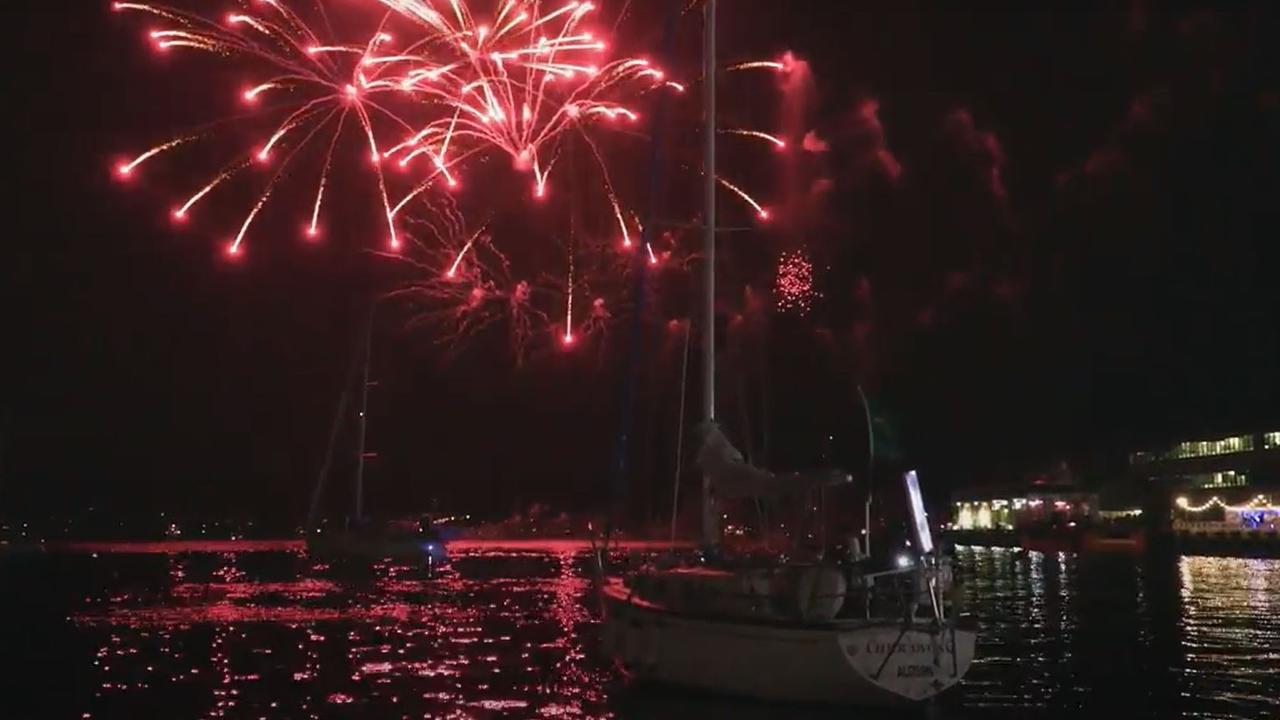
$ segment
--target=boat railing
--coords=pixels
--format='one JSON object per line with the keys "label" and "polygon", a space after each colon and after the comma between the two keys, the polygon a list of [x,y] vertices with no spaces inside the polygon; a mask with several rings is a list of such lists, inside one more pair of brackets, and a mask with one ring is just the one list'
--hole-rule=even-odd
{"label": "boat railing", "polygon": [[[858,563],[830,564],[809,563],[777,564],[738,564],[730,572],[738,581],[695,583],[696,591],[683,589],[674,601],[685,609],[762,618],[772,617],[806,621],[865,620],[899,620],[906,624],[945,624],[955,612],[951,597],[952,575],[949,559],[926,557],[909,566],[868,572]],[[666,592],[678,592],[665,585],[643,585],[632,581],[631,596],[652,600]],[[677,564],[666,567],[671,571],[683,567]],[[706,566],[690,565],[686,569]]]}

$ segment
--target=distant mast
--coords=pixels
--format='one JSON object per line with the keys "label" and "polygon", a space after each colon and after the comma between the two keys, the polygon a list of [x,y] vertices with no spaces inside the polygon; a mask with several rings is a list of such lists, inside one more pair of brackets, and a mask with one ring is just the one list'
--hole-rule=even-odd
{"label": "distant mast", "polygon": [[[716,85],[718,72],[717,51],[717,0],[706,0],[704,10],[704,110],[705,114],[704,189],[704,287],[702,329],[704,347],[703,362],[703,400],[704,420],[708,429],[716,419],[716,362],[715,317],[717,223],[716,209],[717,191],[716,137],[717,129]],[[702,497],[702,542],[705,547],[715,546],[719,540],[719,524],[710,477],[704,473]]]}
{"label": "distant mast", "polygon": [[366,456],[367,419],[368,409],[368,394],[370,383],[370,372],[372,341],[377,300],[375,299],[370,311],[364,340],[363,367],[360,386],[361,392],[358,420],[358,439],[357,462],[354,489],[354,520],[358,523],[364,519],[364,472]]}
{"label": "distant mast", "polygon": [[363,474],[366,457],[366,437],[371,354],[374,316],[376,308],[376,299],[369,313],[368,323],[359,342],[353,350],[351,364],[346,377],[330,430],[324,459],[312,493],[308,511],[306,528],[309,533],[320,527],[321,503],[333,467],[335,451],[340,435],[347,422],[353,386],[358,376],[361,384],[357,423],[357,444],[356,469],[353,488],[354,502],[353,520],[363,519],[364,507]]}

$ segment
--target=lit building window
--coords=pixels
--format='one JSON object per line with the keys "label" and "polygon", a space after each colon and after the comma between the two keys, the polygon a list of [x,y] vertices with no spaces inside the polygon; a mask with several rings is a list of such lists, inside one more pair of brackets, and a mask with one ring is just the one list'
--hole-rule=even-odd
{"label": "lit building window", "polygon": [[979,529],[992,529],[992,515],[990,506],[986,503],[982,503],[978,509],[976,525]]}
{"label": "lit building window", "polygon": [[1013,530],[1015,508],[1025,507],[1025,499],[1010,500],[1004,499],[988,501],[956,503],[956,515],[955,528],[963,530],[991,530],[998,529]]}
{"label": "lit building window", "polygon": [[1225,488],[1242,487],[1248,485],[1248,478],[1246,473],[1238,473],[1234,471],[1224,471],[1197,475],[1187,478],[1191,486],[1201,488]]}
{"label": "lit building window", "polygon": [[[1251,451],[1255,448],[1253,435],[1239,435],[1216,440],[1192,441],[1183,442],[1176,445],[1167,452],[1156,457],[1163,460],[1177,460],[1224,455]],[[1141,460],[1146,460],[1146,453],[1138,453],[1134,457]],[[1280,437],[1276,440],[1280,444]]]}
{"label": "lit building window", "polygon": [[1280,431],[1271,432],[1264,435],[1264,447],[1267,449],[1271,449],[1280,448]]}

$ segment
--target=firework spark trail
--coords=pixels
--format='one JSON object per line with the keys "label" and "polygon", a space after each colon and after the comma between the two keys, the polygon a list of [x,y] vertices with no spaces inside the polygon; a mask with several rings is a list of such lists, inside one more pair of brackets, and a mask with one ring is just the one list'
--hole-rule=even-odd
{"label": "firework spark trail", "polygon": [[[295,145],[289,156],[290,160],[339,110],[343,115],[331,138],[307,235],[317,235],[320,211],[335,149],[345,124],[346,111],[354,109],[363,120],[375,148],[366,108],[372,91],[362,94],[360,87],[369,83],[361,63],[385,37],[380,31],[366,45],[366,51],[345,65],[329,59],[322,49],[347,46],[321,44],[317,36],[298,15],[278,0],[258,0],[258,4],[279,16],[280,21],[246,13],[232,13],[225,17],[225,24],[171,7],[136,3],[115,3],[114,10],[142,12],[176,23],[180,28],[155,30],[148,34],[159,50],[186,47],[225,56],[262,62],[275,68],[274,77],[243,91],[241,101],[254,106],[264,92],[287,89],[295,96],[291,110],[254,154],[257,161],[268,163],[274,150],[296,133],[305,133],[306,139]],[[285,169],[283,165],[246,216],[229,252],[238,254],[250,227],[273,195]],[[240,166],[219,173],[174,214],[177,219],[185,219],[192,206],[212,190],[233,177]],[[192,137],[168,142],[117,171],[126,177],[142,162],[154,155],[190,141]],[[385,190],[382,194],[392,248],[397,245],[397,236]]]}
{"label": "firework spark trail", "polygon": [[446,194],[406,221],[410,225],[405,235],[410,241],[405,253],[392,257],[413,267],[415,280],[387,295],[405,301],[410,312],[409,326],[430,327],[437,343],[453,352],[459,351],[467,338],[502,323],[507,325],[512,350],[517,361],[523,363],[536,327],[547,327],[550,322],[548,316],[534,305],[534,288],[528,281],[512,279],[510,262],[494,245],[485,228],[469,230],[454,201]]}
{"label": "firework spark trail", "polygon": [[306,136],[285,158],[261,195],[258,201],[245,219],[243,224],[233,243],[229,246],[227,251],[229,255],[234,256],[239,255],[246,235],[254,221],[274,192],[280,180],[284,175],[291,161],[301,152],[332,117],[332,112],[328,117],[313,128]]}
{"label": "firework spark trail", "polygon": [[[211,123],[252,132],[257,141],[241,145],[217,173],[193,184],[199,189],[172,209],[174,222],[185,222],[214,191],[245,179],[252,164],[273,164],[274,173],[241,220],[227,253],[238,255],[269,204],[291,196],[282,189],[295,158],[312,144],[324,147],[318,173],[305,196],[305,237],[320,236],[323,211],[332,202],[334,177],[351,147],[368,156],[376,182],[361,181],[376,194],[387,230],[385,247],[395,252],[406,239],[421,253],[420,243],[396,225],[418,221],[406,208],[433,207],[459,189],[470,165],[504,155],[516,173],[529,175],[534,201],[553,195],[552,183],[569,167],[556,162],[569,135],[586,140],[599,173],[600,193],[621,234],[622,254],[613,240],[601,245],[589,237],[569,239],[568,273],[551,288],[512,278],[506,259],[482,232],[464,236],[455,205],[431,227],[440,245],[419,268],[434,275],[427,287],[470,316],[503,303],[515,337],[527,342],[534,323],[548,321],[532,302],[562,302],[565,345],[575,342],[577,301],[596,294],[597,271],[629,268],[629,263],[612,263],[632,251],[639,222],[621,199],[594,131],[626,130],[642,117],[634,101],[652,91],[686,89],[645,58],[611,58],[609,38],[594,34],[595,4],[573,0],[496,0],[481,18],[465,0],[352,0],[353,11],[362,4],[370,10],[373,32],[345,38],[333,33],[351,24],[331,23],[325,1],[244,0],[234,12],[209,16],[161,4],[114,2],[115,12],[142,14],[160,26],[146,29],[145,38],[158,52],[184,49],[211,54],[247,68],[251,75],[233,98],[246,113]],[[159,156],[220,135],[203,129],[169,140],[113,168],[123,181]],[[739,187],[719,177],[719,182],[767,220],[769,212]],[[786,147],[786,140],[757,130],[730,130],[734,133]],[[784,62],[749,62],[728,68],[786,70]],[[655,247],[645,246],[649,264],[659,264]],[[591,253],[614,248],[606,263]],[[583,323],[597,322],[602,314],[593,311]],[[361,142],[343,143],[343,137],[355,134]],[[403,172],[387,172],[387,161]]]}
{"label": "firework spark trail", "polygon": [[194,206],[223,182],[250,164],[246,158],[238,161],[218,175],[205,186],[194,194],[181,206],[173,211],[174,218],[180,221],[185,220],[191,210]]}
{"label": "firework spark trail", "polygon": [[518,3],[508,0],[500,3],[493,26],[478,24],[466,3],[449,1],[452,13],[443,12],[424,0],[378,0],[382,5],[422,25],[430,35],[412,47],[429,46],[436,52],[418,57],[408,52],[380,59],[388,66],[407,65],[400,85],[454,110],[451,116],[433,119],[409,140],[413,145],[430,135],[441,138],[421,154],[430,154],[452,184],[456,184],[449,152],[458,143],[478,143],[507,153],[518,172],[533,172],[534,197],[544,197],[554,161],[546,162],[562,135],[572,130],[583,131],[585,121],[597,118],[606,122],[637,119],[639,114],[607,95],[615,91],[626,94],[627,83],[635,83],[632,94],[659,86],[664,75],[644,60],[632,58],[602,63],[608,45],[580,27],[595,8],[591,3],[567,2],[543,15],[539,2],[517,12]]}
{"label": "firework spark trail", "polygon": [[716,177],[717,181],[723,186],[738,196],[752,207],[762,220],[767,220],[771,217],[769,211],[760,205],[752,196],[742,189],[729,181],[721,177]]}
{"label": "firework spark trail", "polygon": [[476,241],[485,230],[485,228],[482,228],[471,236],[450,267],[446,274],[447,278],[456,278],[458,269],[468,253],[475,244]]}
{"label": "firework spark trail", "polygon": [[614,215],[622,232],[622,243],[624,248],[630,248],[632,243],[628,227],[620,206],[615,197],[611,195],[610,199]]}
{"label": "firework spark trail", "polygon": [[136,168],[154,157],[197,139],[196,137],[184,137],[172,140],[152,148],[138,156],[131,161],[117,165],[116,171],[119,176],[126,177],[131,176]]}
{"label": "firework spark trail", "polygon": [[[456,166],[462,159],[494,149],[508,154],[519,171],[533,173],[535,197],[545,197],[558,140],[568,131],[584,132],[588,121],[634,120],[639,114],[606,94],[629,97],[658,86],[663,74],[637,58],[604,62],[607,43],[580,28],[595,8],[591,3],[567,2],[543,15],[540,2],[527,7],[514,0],[500,2],[496,29],[478,24],[467,3],[449,0],[450,13],[440,12],[425,0],[366,0],[418,23],[421,32],[406,49],[391,49],[392,36],[381,28],[360,44],[322,39],[284,0],[258,0],[249,11],[229,13],[220,21],[169,6],[126,2],[114,3],[114,11],[143,13],[175,24],[147,34],[157,49],[189,48],[231,58],[240,57],[275,67],[277,71],[241,92],[241,101],[254,106],[264,93],[290,91],[297,105],[258,148],[258,159],[265,163],[279,145],[316,123],[326,109],[345,107],[356,114],[373,156],[380,157],[379,119],[390,119],[391,132],[405,131],[414,147],[402,162],[406,166],[416,156],[427,154],[452,189],[458,186]],[[405,201],[392,202],[388,178],[381,168],[374,169],[392,250],[399,245],[395,214]],[[140,164],[195,138],[180,138],[163,144],[116,168],[121,177],[129,177]],[[307,234],[318,233],[318,217],[333,160],[327,157]],[[406,94],[413,99],[408,113],[391,109]],[[203,185],[211,190],[234,176],[222,173]],[[263,210],[261,202],[251,209],[243,229]],[[376,99],[382,94],[395,94],[386,107]],[[329,147],[334,148],[345,125],[341,122]],[[416,185],[409,196],[420,194],[424,185]]]}
{"label": "firework spark trail", "polygon": [[575,340],[573,320],[574,316],[574,305],[576,286],[576,264],[574,239],[571,234],[568,252],[568,271],[566,289],[566,299],[565,308],[566,316],[563,343],[566,347],[574,344]]}
{"label": "firework spark trail", "polygon": [[783,71],[787,68],[783,62],[775,61],[751,61],[728,66],[727,71],[732,72],[757,69],[765,69],[777,71]]}
{"label": "firework spark trail", "polygon": [[610,179],[607,167],[599,148],[594,140],[587,136],[587,144],[600,171],[603,185],[622,236],[622,245],[624,249],[630,249],[632,245],[631,235],[616,192]]}
{"label": "firework spark trail", "polygon": [[359,118],[366,132],[370,146],[371,157],[378,183],[379,198],[383,206],[390,235],[388,243],[392,251],[399,250],[401,244],[396,230],[395,219],[390,202],[385,175],[382,168],[380,152],[369,116],[363,106],[358,105],[356,109]]}
{"label": "firework spark trail", "polygon": [[310,223],[307,230],[308,237],[315,238],[319,233],[319,219],[330,172],[332,167],[335,150],[347,117],[347,111],[342,111],[339,117],[338,127],[331,139],[320,176],[318,188]]}
{"label": "firework spark trail", "polygon": [[786,141],[774,135],[760,131],[739,129],[728,129],[719,131],[723,134],[735,135],[760,139],[769,142],[779,149],[784,149],[788,146]]}
{"label": "firework spark trail", "polygon": [[[234,58],[240,56],[275,66],[279,72],[244,91],[242,100],[253,105],[263,93],[288,89],[301,98],[294,111],[260,147],[259,160],[267,160],[275,147],[318,117],[326,107],[344,104],[355,110],[374,155],[380,145],[372,115],[389,117],[402,128],[420,127],[393,151],[415,145],[401,161],[406,167],[418,155],[429,155],[451,188],[458,186],[456,165],[473,150],[506,152],[519,172],[532,172],[535,198],[546,197],[557,143],[567,131],[585,132],[588,120],[606,124],[637,121],[639,114],[619,101],[663,86],[684,89],[643,58],[606,59],[607,44],[584,27],[596,9],[592,2],[563,2],[544,13],[542,4],[501,0],[492,25],[480,24],[466,2],[448,0],[448,12],[429,0],[365,0],[417,24],[420,32],[404,49],[392,49],[384,18],[377,31],[361,43],[326,42],[285,0],[258,0],[251,11],[229,13],[221,22],[169,6],[130,2],[113,3],[115,11],[144,13],[178,25],[148,33],[159,48],[188,47]],[[425,184],[416,185],[405,199],[392,203],[386,175],[379,169],[376,174],[391,247],[398,243],[395,216],[405,201],[423,191]],[[392,92],[406,93],[418,100],[403,117],[378,103],[373,96]],[[183,138],[164,144],[117,169],[126,177],[141,163],[194,138]],[[604,163],[599,162],[615,217],[623,216]],[[780,62],[739,63],[731,69],[784,68]],[[424,122],[417,119],[424,107],[449,110]],[[318,202],[312,206],[311,235],[318,226]],[[620,222],[625,244],[631,232]],[[324,2],[315,3],[323,15]]]}
{"label": "firework spark trail", "polygon": [[[457,188],[457,183],[448,173],[446,169],[437,165],[436,170],[395,205],[392,209],[393,217],[397,216],[414,200],[433,187],[436,179],[443,176],[450,188]],[[474,149],[458,157],[458,161],[464,160],[480,150]]]}
{"label": "firework spark trail", "polygon": [[168,20],[184,23],[185,19],[180,13],[167,11],[163,8],[140,3],[120,2],[113,2],[112,9],[117,12],[134,11],[155,15]]}

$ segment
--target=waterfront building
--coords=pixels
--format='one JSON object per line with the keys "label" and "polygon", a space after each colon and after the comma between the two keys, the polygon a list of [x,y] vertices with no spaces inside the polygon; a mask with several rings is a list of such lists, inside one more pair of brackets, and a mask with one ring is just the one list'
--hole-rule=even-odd
{"label": "waterfront building", "polygon": [[1015,531],[1021,528],[1044,525],[1067,527],[1096,518],[1099,512],[1098,495],[1073,485],[1033,484],[1029,485],[977,488],[953,494],[952,520],[948,529],[970,531]]}
{"label": "waterfront building", "polygon": [[1130,466],[1137,479],[1147,485],[1147,510],[1158,521],[1158,529],[1182,534],[1261,533],[1280,533],[1280,430],[1266,430],[1177,442],[1165,447],[1131,453]]}

